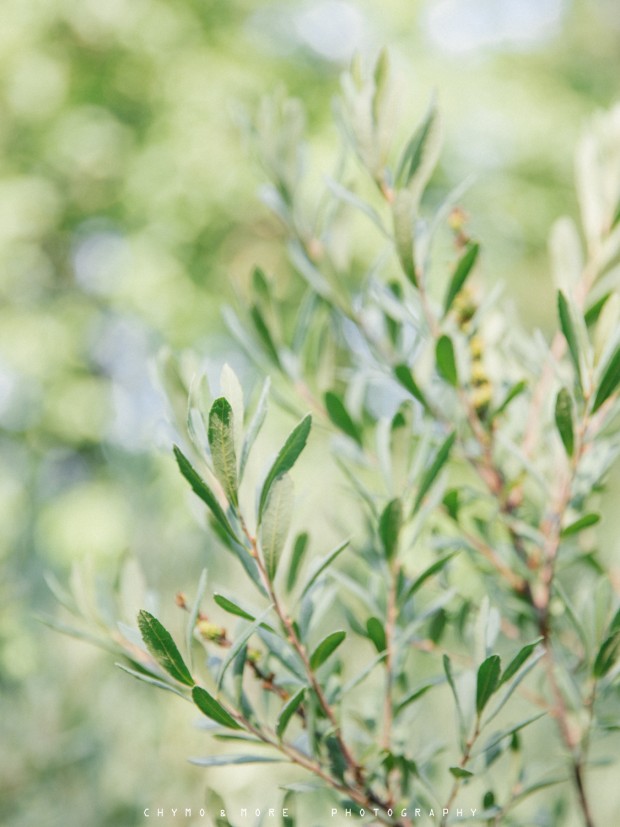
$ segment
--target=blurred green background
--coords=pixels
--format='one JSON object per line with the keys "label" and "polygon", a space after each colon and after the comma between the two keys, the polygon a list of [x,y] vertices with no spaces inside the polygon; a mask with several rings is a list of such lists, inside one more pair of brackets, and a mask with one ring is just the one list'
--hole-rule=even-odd
{"label": "blurred green background", "polygon": [[[64,616],[45,581],[46,574],[66,583],[76,560],[110,580],[125,557],[139,561],[149,590],[161,594],[161,611],[175,631],[181,628],[173,593],[196,582],[208,544],[169,456],[171,437],[164,398],[154,377],[153,358],[164,343],[177,352],[190,346],[215,369],[232,347],[219,316],[223,302],[243,302],[250,267],[259,262],[286,278],[277,232],[256,196],[260,177],[236,125],[239,104],[254,108],[262,94],[281,84],[306,104],[313,162],[326,168],[338,142],[329,107],[342,71],[357,48],[371,56],[387,44],[401,84],[403,118],[420,116],[435,89],[448,124],[440,176],[447,186],[477,175],[464,203],[486,248],[485,273],[490,282],[504,281],[529,325],[546,327],[553,313],[546,250],[547,231],[558,214],[576,212],[572,183],[573,148],[590,113],[620,98],[620,8],[614,0],[331,0],[256,3],[240,0],[1,0],[0,40],[0,823],[20,827],[96,827],[144,824],[142,808],[204,802],[205,771],[187,765],[186,756],[201,750],[203,735],[190,729],[187,711],[114,670],[112,657],[39,625],[37,614]],[[130,566],[121,589],[128,621],[141,602],[138,571]]]}

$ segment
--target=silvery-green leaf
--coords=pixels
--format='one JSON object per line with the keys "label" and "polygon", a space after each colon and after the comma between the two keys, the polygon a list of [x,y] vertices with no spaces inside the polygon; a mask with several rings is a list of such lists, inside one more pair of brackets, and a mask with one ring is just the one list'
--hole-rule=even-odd
{"label": "silvery-green leaf", "polygon": [[241,455],[243,439],[244,413],[244,397],[242,387],[236,374],[226,362],[221,370],[220,381],[220,388],[222,396],[226,398],[230,404],[233,416],[233,430],[235,451],[237,458]]}
{"label": "silvery-green leaf", "polygon": [[290,528],[294,495],[294,489],[292,481],[289,475],[285,474],[272,485],[266,502],[260,527],[260,542],[264,562],[270,580],[274,579]]}

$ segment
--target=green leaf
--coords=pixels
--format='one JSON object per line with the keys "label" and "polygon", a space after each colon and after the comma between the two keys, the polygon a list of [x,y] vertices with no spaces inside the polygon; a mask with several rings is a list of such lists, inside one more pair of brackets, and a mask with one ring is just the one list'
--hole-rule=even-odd
{"label": "green leaf", "polygon": [[418,510],[421,505],[424,498],[429,491],[438,475],[447,461],[456,438],[456,432],[452,432],[440,447],[437,452],[433,461],[424,474],[420,482],[417,495],[414,506],[414,514]]}
{"label": "green leaf", "polygon": [[264,382],[256,408],[247,430],[242,447],[239,470],[239,479],[242,478],[252,448],[261,429],[266,417],[268,400],[270,387],[270,380],[268,377]]}
{"label": "green leaf", "polygon": [[300,598],[306,594],[325,570],[344,550],[348,546],[350,541],[348,540],[341,544],[315,563],[303,588]]}
{"label": "green leaf", "polygon": [[295,538],[289,568],[287,575],[286,589],[288,593],[293,589],[304,557],[308,547],[308,541],[309,537],[307,532],[302,532]]}
{"label": "green leaf", "polygon": [[521,380],[513,385],[509,390],[506,396],[497,408],[491,413],[491,419],[494,419],[503,413],[508,407],[512,401],[524,392],[527,388],[527,383],[525,380]]}
{"label": "green leaf", "polygon": [[600,514],[590,513],[592,514],[587,514],[570,524],[561,531],[561,537],[564,538],[574,535],[587,528],[596,525],[600,520]]}
{"label": "green leaf", "polygon": [[508,665],[501,676],[499,683],[499,687],[509,680],[518,672],[521,667],[530,657],[538,645],[544,639],[540,637],[523,647],[512,660]]}
{"label": "green leaf", "polygon": [[439,375],[447,382],[455,388],[458,384],[458,376],[454,348],[452,341],[447,335],[443,334],[438,340],[436,346],[436,364]]}
{"label": "green leaf", "polygon": [[251,622],[235,640],[233,644],[229,649],[225,657],[220,666],[217,678],[217,689],[220,690],[226,673],[228,669],[235,659],[238,653],[243,649],[250,638],[264,624],[263,622],[273,607],[273,603],[257,618]]}
{"label": "green leaf", "polygon": [[138,624],[142,638],[148,650],[153,657],[165,671],[178,681],[188,686],[193,686],[195,682],[170,634],[156,618],[145,610],[141,610],[138,615]]}
{"label": "green leaf", "polygon": [[418,401],[422,404],[425,409],[429,409],[428,403],[424,395],[415,380],[410,369],[406,364],[403,363],[398,365],[394,369],[394,375],[400,384]]}
{"label": "green leaf", "polygon": [[598,319],[606,303],[613,293],[607,292],[590,306],[587,310],[584,317],[587,327],[591,327]]}
{"label": "green leaf", "polygon": [[346,631],[336,631],[325,637],[318,645],[310,657],[310,665],[313,670],[317,670],[332,654],[342,643],[346,636]]}
{"label": "green leaf", "polygon": [[450,773],[457,779],[466,779],[472,777],[473,773],[461,767],[455,766],[449,768]]}
{"label": "green leaf", "polygon": [[620,608],[618,608],[610,624],[609,630],[610,634],[615,632],[620,631]]}
{"label": "green leaf", "polygon": [[213,596],[214,602],[224,610],[231,614],[251,621],[255,620],[255,616],[246,611],[232,601],[221,594],[215,593]]}
{"label": "green leaf", "polygon": [[182,474],[189,483],[192,489],[208,507],[217,521],[231,538],[238,543],[239,541],[224,511],[210,488],[194,468],[176,444],[173,449],[180,470]]}
{"label": "green leaf", "polygon": [[271,582],[274,579],[289,531],[292,515],[293,493],[293,484],[291,478],[288,474],[283,474],[272,486],[267,499],[260,528],[261,548],[266,570]]}
{"label": "green leaf", "polygon": [[399,498],[395,498],[388,503],[381,515],[379,523],[379,533],[384,549],[386,558],[389,560],[393,559],[398,549],[398,541],[402,525],[403,513],[402,503]]}
{"label": "green leaf", "polygon": [[620,632],[616,631],[605,640],[600,647],[594,662],[592,673],[594,678],[599,679],[605,677],[614,666],[620,655]]}
{"label": "green leaf", "polygon": [[572,457],[574,450],[573,406],[569,392],[566,388],[562,388],[558,393],[555,406],[555,423],[567,454]]}
{"label": "green leaf", "polygon": [[221,484],[230,503],[236,506],[238,502],[237,485],[237,467],[234,440],[232,407],[226,398],[220,397],[214,401],[209,414],[208,437],[215,475]]}
{"label": "green leaf", "polygon": [[418,286],[414,255],[414,220],[417,207],[417,199],[412,193],[406,190],[397,191],[392,208],[395,246],[402,269],[408,279],[414,286]]}
{"label": "green leaf", "polygon": [[366,629],[369,637],[379,654],[385,652],[387,645],[387,640],[385,631],[383,625],[379,619],[375,617],[368,618],[366,625]]}
{"label": "green leaf", "polygon": [[558,310],[561,330],[566,340],[571,358],[573,362],[578,379],[581,383],[581,371],[578,341],[577,335],[568,302],[562,291],[558,291]]}
{"label": "green leaf", "polygon": [[419,589],[427,579],[440,572],[455,555],[459,553],[458,551],[454,551],[432,564],[426,569],[416,578],[407,591],[405,599],[406,600],[410,599]]}
{"label": "green leaf", "polygon": [[477,677],[476,702],[476,709],[479,716],[491,697],[498,688],[501,670],[501,663],[499,655],[491,655],[479,666]]}
{"label": "green leaf", "polygon": [[520,731],[548,714],[545,710],[521,721],[517,724],[513,725],[502,731],[494,734],[491,736],[485,745],[483,751],[487,751],[492,749],[499,745],[504,739]]}
{"label": "green leaf", "polygon": [[275,481],[290,471],[306,444],[311,427],[311,415],[307,414],[292,431],[276,458],[266,477],[262,487],[259,503],[258,516],[260,523],[270,490]]}
{"label": "green leaf", "polygon": [[210,719],[230,729],[241,729],[241,726],[219,702],[203,688],[195,685],[192,690],[192,697],[195,704],[202,713]]}
{"label": "green leaf", "polygon": [[282,739],[285,733],[286,728],[297,710],[303,701],[306,690],[306,687],[301,687],[286,703],[279,714],[276,726],[276,734],[279,739]]}
{"label": "green leaf", "polygon": [[458,262],[448,288],[444,302],[444,313],[447,314],[454,300],[463,287],[474,266],[479,253],[479,244],[470,242],[469,241],[463,254]]}
{"label": "green leaf", "polygon": [[[424,119],[411,138],[404,150],[398,165],[395,179],[397,188],[407,187],[412,183],[418,183],[418,189],[422,189],[430,175],[437,159],[439,140],[439,118],[436,106],[433,99]],[[420,182],[414,181],[414,176],[423,178]]]}
{"label": "green leaf", "polygon": [[341,398],[335,392],[329,391],[324,395],[324,401],[327,413],[332,423],[356,442],[361,445],[362,441],[360,431],[358,427],[349,414]]}
{"label": "green leaf", "polygon": [[271,333],[263,315],[258,305],[254,304],[250,310],[250,315],[254,324],[257,333],[266,351],[276,365],[280,366],[280,357],[278,351]]}
{"label": "green leaf", "polygon": [[618,388],[620,384],[620,346],[615,351],[608,363],[602,376],[598,386],[592,410],[593,414],[607,401]]}

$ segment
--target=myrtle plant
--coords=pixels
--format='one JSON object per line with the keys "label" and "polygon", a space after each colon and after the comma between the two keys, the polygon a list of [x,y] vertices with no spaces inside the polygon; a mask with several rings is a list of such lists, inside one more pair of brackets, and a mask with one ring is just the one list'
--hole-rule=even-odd
{"label": "myrtle plant", "polygon": [[[277,281],[257,266],[251,278],[250,298],[238,312],[224,315],[245,359],[245,375],[261,379],[251,395],[227,365],[213,394],[201,378],[176,383],[172,408],[181,412],[174,454],[178,468],[208,515],[212,540],[206,568],[226,549],[230,552],[230,588],[211,592],[205,571],[192,600],[178,593],[177,604],[187,612],[187,634],[183,646],[145,609],[133,629],[113,630],[127,673],[189,700],[205,718],[214,739],[210,753],[195,762],[207,767],[279,760],[297,768],[303,779],[282,785],[287,808],[284,824],[295,824],[294,798],[329,789],[336,814],[351,809],[362,821],[407,827],[423,818],[442,827],[463,820],[490,825],[602,825],[591,791],[598,765],[613,758],[615,732],[620,726],[620,601],[612,551],[599,544],[603,482],[618,452],[620,359],[620,107],[596,117],[579,144],[576,169],[581,226],[564,217],[553,228],[550,241],[557,321],[552,337],[527,333],[494,288],[485,287],[485,256],[463,210],[464,186],[443,195],[434,175],[441,148],[441,116],[433,100],[410,139],[398,151],[395,97],[385,53],[367,74],[357,62],[344,78],[336,117],[343,143],[332,175],[318,181],[305,170],[304,119],[300,104],[275,95],[246,129],[268,182],[261,191],[287,252],[286,279]],[[253,459],[288,415],[292,421],[262,473]],[[306,497],[313,488],[313,509],[303,508],[294,498],[293,478]],[[329,532],[342,531],[333,547],[320,547]],[[319,473],[305,447],[321,454]],[[254,593],[252,600],[236,578],[243,576]],[[169,358],[163,371],[169,380],[176,368]],[[269,399],[281,410],[266,414]]]}

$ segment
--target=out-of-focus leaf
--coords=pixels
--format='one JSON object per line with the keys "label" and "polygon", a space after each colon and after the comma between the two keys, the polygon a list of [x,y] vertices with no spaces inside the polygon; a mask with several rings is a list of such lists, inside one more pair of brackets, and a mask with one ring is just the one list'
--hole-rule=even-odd
{"label": "out-of-focus leaf", "polygon": [[335,392],[328,391],[324,397],[325,408],[332,423],[356,442],[361,445],[361,434],[358,426],[352,419],[341,398]]}
{"label": "out-of-focus leaf", "polygon": [[570,355],[574,365],[577,377],[581,383],[581,369],[578,339],[568,302],[563,292],[559,290],[557,296],[560,326],[568,346]]}
{"label": "out-of-focus leaf", "polygon": [[280,763],[284,760],[283,758],[253,755],[236,755],[225,754],[221,755],[214,755],[203,757],[188,759],[191,764],[203,767],[217,767],[246,764],[273,763]]}
{"label": "out-of-focus leaf", "polygon": [[195,682],[170,634],[165,628],[155,617],[145,610],[141,610],[138,615],[138,624],[142,638],[149,651],[153,657],[165,671],[178,681],[188,686],[193,686]]}
{"label": "out-of-focus leaf", "polygon": [[436,363],[438,372],[444,380],[454,387],[458,385],[458,377],[454,347],[452,341],[448,335],[444,334],[438,340],[436,346]]}
{"label": "out-of-focus leaf", "polygon": [[523,380],[514,384],[509,390],[504,399],[496,409],[491,414],[491,419],[494,419],[502,414],[509,407],[510,403],[527,389],[527,382]]}
{"label": "out-of-focus leaf", "polygon": [[337,631],[328,635],[317,645],[310,658],[310,665],[313,670],[318,669],[335,651],[342,643],[346,637],[346,631]]}
{"label": "out-of-focus leaf", "polygon": [[397,188],[413,186],[420,194],[428,180],[437,161],[441,139],[439,116],[434,99],[430,105],[425,117],[413,135],[405,148],[398,164],[395,179]]}
{"label": "out-of-focus leaf", "polygon": [[403,513],[402,503],[399,498],[395,498],[388,503],[381,515],[379,523],[379,532],[384,549],[386,558],[392,560],[398,549],[398,545],[399,537],[402,525]]}
{"label": "out-of-focus leaf", "polygon": [[561,388],[557,395],[555,407],[555,423],[565,449],[568,456],[572,456],[574,451],[573,404],[569,393],[566,388]]}
{"label": "out-of-focus leaf", "polygon": [[406,592],[405,601],[412,597],[429,578],[443,570],[447,564],[458,552],[456,551],[449,554],[432,564],[417,577]]}
{"label": "out-of-focus leaf", "polygon": [[250,637],[262,626],[265,619],[269,614],[273,606],[269,606],[260,616],[251,622],[235,640],[232,646],[229,648],[225,658],[221,663],[217,678],[217,687],[218,691],[221,689],[226,672],[235,659],[237,655],[245,646]]}
{"label": "out-of-focus leaf", "polygon": [[447,461],[456,438],[456,432],[452,432],[440,447],[437,452],[433,461],[423,475],[420,482],[417,495],[414,506],[414,513],[418,510],[438,475]]}
{"label": "out-of-focus leaf", "polygon": [[544,639],[540,637],[523,647],[511,661],[503,672],[498,685],[500,686],[507,682],[518,672],[521,667],[530,657],[538,645]]}
{"label": "out-of-focus leaf", "polygon": [[455,766],[449,768],[450,773],[457,779],[465,779],[473,777],[473,773],[461,767]]}
{"label": "out-of-focus leaf", "polygon": [[399,383],[418,401],[428,410],[428,404],[424,395],[416,382],[410,369],[406,364],[403,363],[398,365],[394,369],[394,374]]}
{"label": "out-of-focus leaf", "polygon": [[171,692],[187,700],[186,696],[176,687],[152,676],[142,672],[132,669],[125,665],[120,663],[114,664],[124,672],[139,680],[163,690]]}
{"label": "out-of-focus leaf", "polygon": [[620,654],[620,631],[616,631],[611,635],[601,644],[594,662],[592,673],[596,679],[600,679],[606,676],[616,663]]}
{"label": "out-of-focus leaf", "polygon": [[457,264],[455,269],[446,294],[444,302],[444,313],[448,312],[454,300],[463,287],[475,264],[479,253],[479,245],[476,243],[469,242],[466,247],[464,252]]}
{"label": "out-of-focus leaf", "polygon": [[259,503],[258,516],[260,523],[270,490],[275,481],[290,471],[306,444],[311,426],[311,417],[308,413],[293,430],[282,447],[268,473],[262,487]]}
{"label": "out-of-focus leaf", "polygon": [[564,528],[561,533],[561,537],[565,538],[576,534],[585,529],[596,525],[600,520],[600,514],[591,513],[584,516],[575,521]]}
{"label": "out-of-focus leaf", "polygon": [[598,385],[592,410],[594,414],[616,391],[620,384],[620,347],[618,347],[610,359],[603,373]]}
{"label": "out-of-focus leaf", "polygon": [[385,630],[383,625],[379,619],[375,617],[370,617],[366,624],[366,628],[368,636],[379,654],[385,652],[387,645],[387,640]]}

